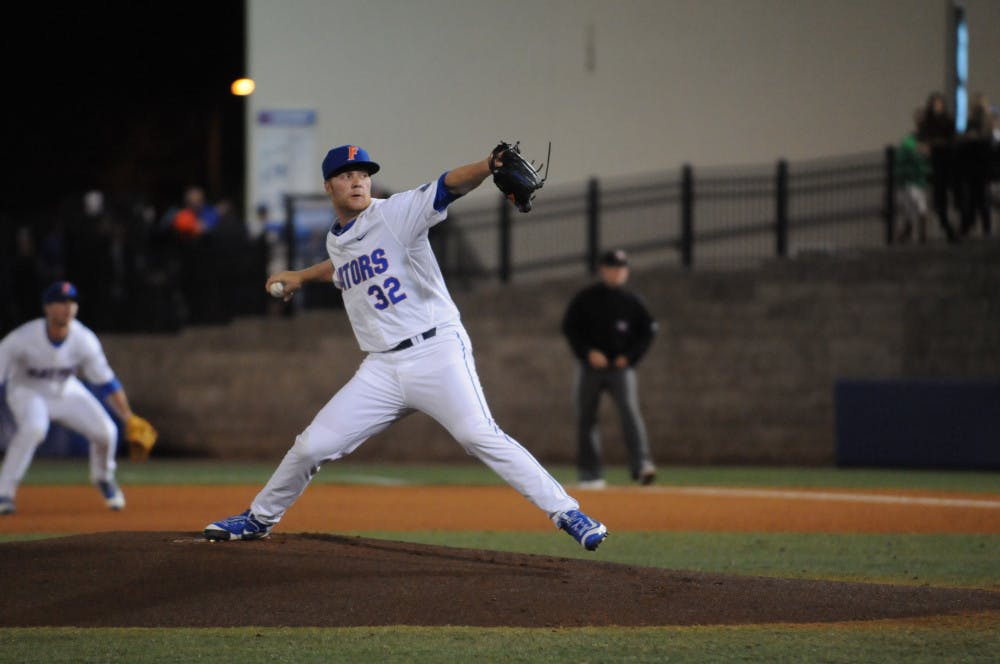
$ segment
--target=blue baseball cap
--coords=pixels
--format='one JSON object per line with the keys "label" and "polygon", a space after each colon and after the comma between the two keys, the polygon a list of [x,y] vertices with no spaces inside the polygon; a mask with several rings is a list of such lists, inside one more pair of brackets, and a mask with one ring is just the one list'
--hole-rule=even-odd
{"label": "blue baseball cap", "polygon": [[76,287],[71,282],[65,281],[56,281],[46,288],[42,296],[43,304],[47,304],[55,302],[78,301],[78,292]]}
{"label": "blue baseball cap", "polygon": [[358,169],[367,171],[371,176],[380,170],[380,166],[370,159],[369,154],[361,147],[354,145],[344,145],[329,150],[322,164],[322,170],[324,181],[346,169]]}

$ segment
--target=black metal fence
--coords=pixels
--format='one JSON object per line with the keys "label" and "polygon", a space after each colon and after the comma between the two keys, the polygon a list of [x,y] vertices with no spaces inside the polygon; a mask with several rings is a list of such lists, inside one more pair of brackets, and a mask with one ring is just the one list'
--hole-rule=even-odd
{"label": "black metal fence", "polygon": [[[730,269],[750,266],[772,258],[892,244],[897,218],[893,147],[884,150],[799,162],[782,160],[770,165],[698,169],[684,164],[677,172],[602,179],[540,189],[529,214],[519,213],[500,195],[493,204],[461,199],[451,206],[449,221],[432,229],[431,240],[446,278],[457,284],[489,279],[506,283],[516,279],[594,272],[600,251],[614,246],[626,249],[637,263],[652,263],[692,269]],[[310,243],[302,229],[307,225],[325,234],[331,220],[326,196],[296,196],[288,198],[287,218],[314,221],[289,229],[300,248],[297,266],[325,258],[321,243]],[[308,246],[315,246],[315,256],[302,255]]]}
{"label": "black metal fence", "polygon": [[894,197],[891,150],[799,163],[780,161],[773,165],[702,169],[685,164],[677,172],[625,178],[592,179],[582,184],[540,190],[531,213],[521,214],[501,198],[493,206],[454,204],[450,223],[442,225],[437,244],[443,269],[448,277],[460,279],[495,278],[503,282],[530,275],[549,275],[564,271],[594,270],[601,248],[622,247],[636,259],[688,268],[724,269],[747,266],[775,256],[876,245],[890,238],[894,208],[885,203]]}

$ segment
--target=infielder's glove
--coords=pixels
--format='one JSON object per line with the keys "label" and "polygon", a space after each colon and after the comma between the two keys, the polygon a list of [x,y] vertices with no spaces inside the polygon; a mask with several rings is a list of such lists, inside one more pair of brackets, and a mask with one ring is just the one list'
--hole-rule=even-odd
{"label": "infielder's glove", "polygon": [[547,176],[547,168],[545,177],[539,177],[541,164],[537,169],[521,156],[518,141],[513,146],[505,142],[501,142],[492,151],[489,161],[490,171],[493,175],[493,180],[499,190],[522,212],[527,212],[531,210],[531,202],[537,189],[541,188]]}
{"label": "infielder's glove", "polygon": [[131,461],[143,462],[148,459],[152,448],[156,442],[158,437],[157,431],[148,421],[141,417],[133,414],[126,420],[125,437],[129,447],[129,457]]}

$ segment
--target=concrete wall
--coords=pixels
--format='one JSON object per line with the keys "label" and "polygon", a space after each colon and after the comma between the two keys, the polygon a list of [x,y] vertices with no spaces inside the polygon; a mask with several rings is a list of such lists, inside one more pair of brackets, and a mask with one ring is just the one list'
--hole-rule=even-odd
{"label": "concrete wall", "polygon": [[[439,0],[346,2],[326,0],[248,0],[248,72],[259,85],[248,101],[248,211],[253,209],[256,140],[252,129],[257,109],[305,108],[318,110],[315,191],[321,191],[319,160],[327,147],[350,142],[363,144],[385,168],[375,178],[390,191],[410,188],[439,175],[440,171],[481,158],[499,140],[521,139],[528,155],[541,160],[548,140],[553,144],[551,184],[580,182],[592,175],[611,177],[675,169],[685,161],[700,166],[769,163],[782,157],[794,160],[875,150],[898,140],[911,126],[913,110],[931,91],[948,89],[948,0],[634,0],[618,2],[591,0]],[[992,0],[965,0],[970,28],[970,88],[1000,99],[1000,4]],[[483,187],[469,199],[494,195]]]}
{"label": "concrete wall", "polygon": [[[834,381],[838,378],[1000,377],[1000,242],[974,241],[956,247],[943,244],[778,261],[753,271],[712,274],[646,267],[634,271],[631,285],[643,295],[661,324],[661,332],[639,373],[644,411],[655,455],[661,463],[830,463],[834,458]],[[150,417],[164,434],[159,454],[193,454],[227,458],[279,459],[320,407],[352,374],[362,359],[342,311],[311,312],[294,319],[240,320],[226,327],[190,329],[177,336],[137,337],[106,335],[104,345],[138,412]],[[565,462],[573,459],[571,391],[573,360],[557,329],[567,300],[586,280],[582,278],[454,293],[475,346],[479,374],[497,422],[545,462]],[[435,461],[465,459],[463,451],[437,423],[417,413],[368,442],[355,454],[358,459]],[[609,461],[623,460],[616,413],[605,398],[602,421]]]}

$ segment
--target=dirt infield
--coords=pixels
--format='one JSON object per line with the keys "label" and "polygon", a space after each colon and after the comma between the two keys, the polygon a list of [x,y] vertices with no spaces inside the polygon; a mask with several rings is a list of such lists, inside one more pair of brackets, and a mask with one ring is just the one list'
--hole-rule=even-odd
{"label": "dirt infield", "polygon": [[[584,510],[606,522],[613,531],[678,531],[888,533],[1000,533],[1000,496],[919,491],[774,490],[695,487],[625,487],[596,491],[572,490]],[[322,484],[311,486],[287,514],[279,529],[284,532],[348,532],[370,530],[408,531],[425,530],[545,531],[554,528],[547,517],[507,486],[446,486],[386,487]],[[17,495],[18,515],[0,521],[0,533],[71,533],[113,531],[199,531],[206,523],[245,510],[260,486],[124,486],[129,508],[119,513],[104,510],[98,493],[90,486],[22,487]]]}
{"label": "dirt infield", "polygon": [[[24,487],[18,495],[18,514],[0,519],[0,533],[75,532],[90,534],[0,545],[0,578],[4,579],[5,602],[0,603],[0,626],[353,626],[398,624],[499,626],[666,625],[823,622],[952,615],[1000,609],[1000,593],[976,590],[761,578],[654,569],[601,562],[399,543],[314,532],[373,530],[545,530],[575,546],[532,506],[507,487],[376,487],[319,485],[311,487],[267,541],[209,544],[197,536],[207,522],[243,510],[258,487],[125,487],[129,506],[120,514],[107,511],[91,487]],[[576,492],[584,508],[605,521],[613,532],[667,530],[1000,533],[1000,496],[915,493],[664,488]]]}

